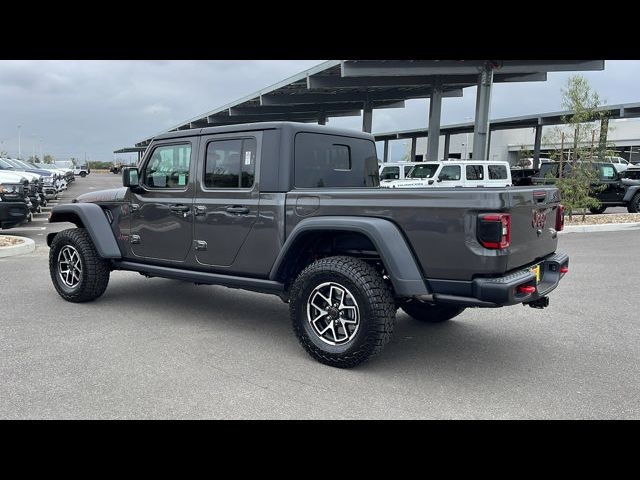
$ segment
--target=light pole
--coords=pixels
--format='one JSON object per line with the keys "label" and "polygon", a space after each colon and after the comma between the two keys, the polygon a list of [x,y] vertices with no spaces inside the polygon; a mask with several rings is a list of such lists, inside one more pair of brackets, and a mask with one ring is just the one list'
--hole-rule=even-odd
{"label": "light pole", "polygon": [[36,134],[34,133],[32,133],[32,155],[32,160],[35,161],[36,151]]}
{"label": "light pole", "polygon": [[21,129],[22,125],[20,124],[17,125],[18,131],[18,159],[21,159]]}
{"label": "light pole", "polygon": [[[466,144],[465,153],[465,159],[468,159],[468,151],[469,139],[469,135],[468,131],[465,135],[466,137],[466,141],[465,146]],[[465,120],[470,121],[474,120],[473,119],[472,117],[465,117]]]}

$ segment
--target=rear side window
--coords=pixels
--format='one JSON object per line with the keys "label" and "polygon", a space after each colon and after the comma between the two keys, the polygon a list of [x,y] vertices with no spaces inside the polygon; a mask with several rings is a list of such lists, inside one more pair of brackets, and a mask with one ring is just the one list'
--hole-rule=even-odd
{"label": "rear side window", "polygon": [[383,180],[392,180],[399,179],[400,169],[400,167],[395,166],[397,167],[384,167],[381,174],[380,179]]}
{"label": "rear side window", "polygon": [[300,188],[337,187],[374,187],[379,185],[378,162],[374,143],[368,140],[331,135],[301,132],[295,136],[295,160],[294,165],[295,187]]}
{"label": "rear side window", "polygon": [[461,169],[459,165],[448,165],[443,167],[439,175],[439,179],[446,181],[459,181],[461,178]]}
{"label": "rear side window", "polygon": [[490,180],[502,180],[508,178],[507,170],[506,166],[502,165],[488,165],[488,172]]}
{"label": "rear side window", "polygon": [[484,169],[482,165],[466,165],[466,180],[484,180]]}
{"label": "rear side window", "polygon": [[256,140],[251,138],[212,141],[207,146],[204,182],[206,188],[249,188],[253,186],[255,177],[256,149]]}

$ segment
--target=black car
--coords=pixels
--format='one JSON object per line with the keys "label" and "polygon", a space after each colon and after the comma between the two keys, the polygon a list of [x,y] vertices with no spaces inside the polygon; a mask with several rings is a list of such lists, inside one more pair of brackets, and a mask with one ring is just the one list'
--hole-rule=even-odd
{"label": "black car", "polygon": [[[627,207],[630,213],[640,213],[640,184],[634,185],[623,180],[623,175],[617,172],[613,164],[601,162],[589,162],[596,174],[597,181],[592,184],[593,190],[592,195],[602,203],[599,207],[589,209],[593,214],[603,213],[608,207],[621,206]],[[538,173],[532,179],[533,185],[543,185],[554,184],[560,173],[560,162],[549,162],[542,164]],[[573,162],[565,162],[563,166],[563,177],[570,175],[573,167]]]}

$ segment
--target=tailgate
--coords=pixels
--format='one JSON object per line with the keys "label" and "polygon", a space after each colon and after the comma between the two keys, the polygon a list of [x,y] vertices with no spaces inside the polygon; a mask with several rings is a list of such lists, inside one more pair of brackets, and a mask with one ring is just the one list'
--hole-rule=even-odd
{"label": "tailgate", "polygon": [[556,216],[560,203],[558,189],[554,187],[540,186],[514,188],[510,193],[511,234],[510,251],[507,262],[507,270],[512,270],[534,262],[549,254],[555,252],[557,245]]}

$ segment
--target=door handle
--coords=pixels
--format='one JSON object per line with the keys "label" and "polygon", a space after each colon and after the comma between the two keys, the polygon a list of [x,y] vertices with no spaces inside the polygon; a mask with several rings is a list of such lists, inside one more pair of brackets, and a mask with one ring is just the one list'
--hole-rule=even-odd
{"label": "door handle", "polygon": [[247,214],[250,212],[249,208],[241,206],[231,206],[226,208],[226,212],[236,214]]}
{"label": "door handle", "polygon": [[177,204],[179,205],[170,205],[169,208],[172,211],[178,213],[184,213],[189,211],[190,209],[190,207],[186,205],[181,205]]}

